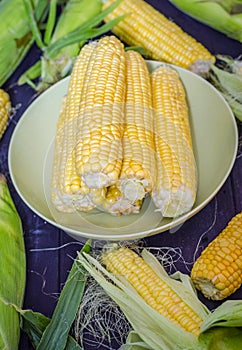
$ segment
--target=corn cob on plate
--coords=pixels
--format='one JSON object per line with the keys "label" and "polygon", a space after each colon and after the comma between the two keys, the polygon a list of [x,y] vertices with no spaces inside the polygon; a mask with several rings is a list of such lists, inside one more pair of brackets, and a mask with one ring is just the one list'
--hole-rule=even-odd
{"label": "corn cob on plate", "polygon": [[[198,177],[198,184],[195,203],[191,210],[177,218],[163,218],[162,214],[158,212],[150,196],[141,199],[143,203],[136,202],[137,210],[142,203],[142,208],[138,214],[117,217],[98,209],[93,209],[87,212],[77,211],[79,212],[63,213],[56,209],[51,198],[51,183],[56,127],[60,112],[63,98],[67,93],[69,84],[69,78],[64,79],[38,97],[35,101],[26,111],[17,125],[12,137],[9,150],[9,165],[11,177],[18,192],[24,201],[39,215],[49,222],[63,229],[72,236],[80,240],[84,237],[115,240],[140,238],[167,230],[180,224],[203,208],[214,196],[221,187],[229,174],[234,162],[237,149],[238,139],[237,130],[233,115],[229,107],[218,91],[203,79],[184,69],[172,66],[178,72],[187,94],[189,113],[191,120],[190,124]],[[149,72],[160,66],[160,62],[146,61]],[[111,189],[116,195],[120,189],[116,190],[113,184],[114,188],[106,187],[106,197],[111,196]],[[97,203],[101,203],[99,194],[94,193]],[[217,130],[218,124],[222,128],[218,134]],[[225,146],[224,139],[228,140]]]}

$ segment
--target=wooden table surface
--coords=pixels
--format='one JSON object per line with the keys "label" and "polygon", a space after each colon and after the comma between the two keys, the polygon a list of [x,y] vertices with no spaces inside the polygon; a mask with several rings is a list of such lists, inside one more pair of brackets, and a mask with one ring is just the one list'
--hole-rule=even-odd
{"label": "wooden table surface", "polygon": [[[0,143],[0,171],[6,175],[11,193],[23,223],[27,260],[27,280],[24,307],[41,312],[47,316],[51,316],[59,293],[64,284],[73,259],[76,255],[76,251],[81,248],[81,243],[74,240],[64,232],[47,223],[27,207],[15,191],[10,178],[8,167],[8,145],[15,126],[25,110],[31,103],[36,96],[35,92],[27,85],[19,87],[16,83],[20,74],[36,60],[39,54],[38,48],[33,47],[17,70],[10,78],[4,86],[11,96],[12,104],[16,108],[16,112],[12,118],[5,134]],[[209,242],[222,230],[233,216],[242,210],[242,145],[241,141],[242,131],[241,123],[237,121],[240,142],[234,166],[227,180],[214,199],[202,210],[183,224],[174,233],[167,231],[145,239],[144,244],[150,247],[163,247],[172,254],[174,263],[171,267],[171,271],[178,269],[188,274],[194,259]],[[167,1],[150,0],[149,3],[178,24],[187,32],[204,44],[213,54],[226,54],[235,58],[242,54],[242,44],[190,18],[181,12]],[[26,337],[22,336],[19,350],[31,350],[32,348]],[[112,350],[116,349],[115,345],[108,347],[100,344],[99,346],[86,345],[85,349],[90,350],[95,348],[103,350],[107,349]],[[206,301],[199,293],[200,298],[206,303],[209,308],[213,308],[220,303]],[[229,298],[234,299],[242,298],[242,288]]]}

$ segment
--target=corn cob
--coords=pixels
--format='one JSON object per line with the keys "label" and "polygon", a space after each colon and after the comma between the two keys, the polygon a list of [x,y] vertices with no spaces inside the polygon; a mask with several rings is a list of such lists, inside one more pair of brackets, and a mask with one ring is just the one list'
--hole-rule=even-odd
{"label": "corn cob", "polygon": [[0,89],[0,139],[1,139],[6,129],[10,114],[11,108],[11,106],[10,97],[8,93],[2,89]]}
{"label": "corn cob", "polygon": [[154,114],[155,115],[154,122],[155,138],[157,161],[157,178],[152,193],[153,200],[157,208],[164,216],[173,217],[179,216],[192,208],[196,194],[196,172],[189,121],[188,109],[185,90],[176,70],[165,64],[163,64],[151,73],[151,80]]}
{"label": "corn cob", "polygon": [[102,188],[114,184],[118,179],[120,173],[122,162],[122,140],[124,125],[125,80],[126,79],[125,54],[123,45],[118,39],[113,36],[105,36],[96,43],[95,49],[88,64],[87,72],[83,86],[82,98],[80,102],[80,111],[77,122],[77,142],[75,156],[77,172],[89,188]]}
{"label": "corn cob", "polygon": [[123,159],[121,171],[119,179],[116,185],[113,185],[108,188],[106,195],[101,204],[104,210],[116,215],[134,213],[138,213],[146,193],[151,192],[155,175],[155,159],[153,125],[153,118],[151,92],[150,79],[148,70],[145,61],[140,54],[131,50],[126,52],[126,92],[125,115],[125,122],[123,140]]}
{"label": "corn cob", "polygon": [[125,124],[123,143],[123,162],[121,171],[119,184],[125,197],[130,200],[134,201],[143,199],[146,193],[151,192],[155,175],[155,150],[153,126],[153,118],[152,105],[151,90],[149,74],[145,61],[139,53],[132,51],[127,51],[126,55],[127,74],[126,87]]}
{"label": "corn cob", "polygon": [[143,258],[127,247],[121,247],[117,249],[108,250],[102,254],[102,259],[108,271],[114,274],[124,276],[127,281],[131,284],[138,293],[146,302],[149,305],[164,316],[187,331],[195,335],[199,335],[199,329],[202,322],[201,318],[168,284],[158,276],[154,270],[145,262]]}
{"label": "corn cob", "polygon": [[211,242],[194,263],[191,273],[191,277],[197,289],[201,290],[205,297],[215,300],[221,300],[228,297],[240,287],[242,283],[242,243],[241,239],[242,235],[242,211],[232,218],[228,224],[216,238]]}
{"label": "corn cob", "polygon": [[[67,96],[64,98],[61,112],[58,120],[56,132],[54,157],[52,177],[52,202],[58,210],[66,212],[72,212],[77,209],[85,211],[91,210],[95,205],[90,201],[89,196],[90,189],[86,186],[78,175],[75,168],[75,152],[76,138],[75,138],[77,119],[79,112],[83,83],[85,77],[87,66],[93,52],[95,45],[91,43],[84,46],[76,60],[70,79]],[[92,195],[95,196],[98,191],[97,191]]]}
{"label": "corn cob", "polygon": [[[182,30],[178,25],[168,19],[143,0],[124,0],[117,8],[106,17],[107,21],[112,19],[122,14],[129,14],[111,30],[126,43],[131,46],[135,45],[142,46],[145,50],[148,57],[155,60],[163,61],[189,69],[200,74],[204,74],[208,72],[211,64],[215,62],[215,58],[204,46]],[[115,0],[106,0],[104,7],[108,6]]]}

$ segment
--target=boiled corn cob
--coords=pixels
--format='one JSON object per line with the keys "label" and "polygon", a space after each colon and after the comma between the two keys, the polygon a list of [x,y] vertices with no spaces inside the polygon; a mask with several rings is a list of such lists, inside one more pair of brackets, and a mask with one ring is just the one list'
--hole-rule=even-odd
{"label": "boiled corn cob", "polygon": [[143,258],[130,249],[124,246],[119,248],[107,251],[103,253],[102,258],[107,270],[112,273],[119,276],[119,275],[124,276],[127,281],[132,285],[137,292],[146,302],[149,305],[164,316],[187,331],[195,335],[199,335],[199,329],[203,319],[161,278],[157,275],[155,271],[145,262]]}
{"label": "boiled corn cob", "polygon": [[52,203],[57,210],[68,213],[74,212],[77,210],[88,211],[94,208],[95,206],[89,198],[89,190],[76,173],[75,169],[72,165],[74,161],[73,156],[73,151],[68,157],[67,150],[68,144],[71,144],[65,139],[64,128],[66,123],[69,124],[66,120],[66,115],[64,112],[66,102],[63,98],[63,106],[59,116],[56,130],[55,145],[53,166],[52,171],[51,194]]}
{"label": "boiled corn cob", "polygon": [[191,273],[191,277],[197,289],[201,290],[205,297],[215,300],[221,300],[228,297],[240,287],[242,283],[242,211],[232,218],[226,227],[222,231],[207,247],[201,254],[194,264]]}
{"label": "boiled corn cob", "polygon": [[[143,0],[123,0],[117,8],[106,17],[107,21],[112,19],[122,14],[128,15],[111,30],[125,42],[131,46],[136,45],[140,46],[144,48],[148,57],[155,60],[163,61],[189,69],[200,74],[208,73],[210,64],[215,62],[215,58],[204,46],[182,30],[178,25],[168,19]],[[103,6],[106,7],[116,0],[107,0]]]}
{"label": "boiled corn cob", "polygon": [[75,156],[77,173],[89,188],[102,188],[114,184],[118,179],[120,173],[122,162],[122,140],[124,124],[125,81],[126,77],[125,54],[123,45],[115,36],[105,36],[96,43],[95,49],[88,64],[87,71],[83,85],[82,96],[80,103],[80,110],[77,122],[77,140]]}
{"label": "boiled corn cob", "polygon": [[174,217],[181,215],[191,209],[194,203],[196,192],[196,170],[189,121],[189,116],[185,90],[176,70],[165,64],[163,64],[153,71],[151,75],[151,81],[153,102],[154,114],[154,126],[155,134],[157,173],[156,182],[152,191],[152,197],[157,209],[163,216]]}
{"label": "boiled corn cob", "polygon": [[149,73],[145,61],[139,53],[131,50],[126,52],[127,77],[126,84],[125,123],[123,142],[123,162],[121,171],[119,184],[125,197],[131,201],[142,200],[147,192],[151,192],[155,175],[155,146],[154,141],[153,118],[151,91]]}
{"label": "boiled corn cob", "polygon": [[116,215],[123,214],[138,213],[145,195],[151,191],[154,182],[156,165],[155,164],[155,159],[152,104],[150,80],[149,73],[145,61],[140,54],[131,50],[126,52],[126,91],[125,114],[125,122],[123,140],[123,161],[119,179],[116,185],[110,186],[102,203],[101,203],[104,210]]}
{"label": "boiled corn cob", "polygon": [[[66,212],[74,212],[76,209],[86,211],[90,210],[95,206],[89,198],[90,189],[86,186],[81,178],[77,174],[75,166],[76,127],[77,123],[77,118],[79,114],[80,104],[82,93],[83,82],[85,78],[87,66],[95,47],[95,45],[91,43],[84,46],[76,60],[70,79],[67,96],[64,98],[61,112],[58,120],[56,132],[54,157],[52,177],[52,202],[58,210]],[[98,190],[92,196],[98,195]]]}
{"label": "boiled corn cob", "polygon": [[11,106],[10,97],[8,93],[2,89],[0,89],[0,140],[3,135],[6,129],[10,114],[11,110]]}

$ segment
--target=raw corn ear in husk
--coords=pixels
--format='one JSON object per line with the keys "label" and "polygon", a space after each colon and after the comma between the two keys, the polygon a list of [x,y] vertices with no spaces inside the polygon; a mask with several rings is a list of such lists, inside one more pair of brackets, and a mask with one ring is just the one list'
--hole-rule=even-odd
{"label": "raw corn ear in husk", "polygon": [[[141,257],[126,247],[119,247],[114,244],[110,249],[110,256],[108,248],[102,256],[106,267],[105,269],[98,261],[88,254],[79,254],[79,261],[103,288],[108,295],[117,303],[127,318],[131,325],[133,330],[139,334],[144,342],[149,345],[148,349],[155,350],[196,349],[198,342],[198,338],[197,333],[199,329],[199,325],[206,317],[208,311],[204,305],[200,303],[192,289],[170,278],[162,267],[149,252],[144,249]],[[173,317],[177,309],[179,314],[178,319],[184,317],[184,324],[191,321],[190,314],[194,317],[194,322],[193,331],[189,331],[182,326]],[[175,298],[175,303],[172,298],[167,307],[172,313],[166,311],[163,302],[163,293]],[[185,314],[181,311],[184,306]],[[160,295],[158,293],[163,289]]]}
{"label": "raw corn ear in husk", "polygon": [[[113,244],[104,248],[100,256],[96,259],[89,254],[79,254],[79,261],[85,268],[103,288],[108,295],[116,302],[125,315],[131,326],[131,330],[126,343],[121,346],[119,350],[209,350],[216,349],[237,350],[241,348],[242,340],[242,300],[229,300],[210,312],[197,296],[194,287],[189,276],[178,271],[172,275],[168,275],[163,267],[153,254],[144,249],[138,254],[127,247]],[[106,268],[99,262],[103,262]],[[181,322],[184,322],[182,327]]]}
{"label": "raw corn ear in husk", "polygon": [[10,194],[4,175],[0,174],[0,258],[1,276],[0,291],[0,349],[18,350],[18,348],[20,333],[20,322],[19,315],[15,308],[21,308],[22,306],[25,288],[26,270],[26,260],[23,233],[21,221]]}
{"label": "raw corn ear in husk", "polygon": [[242,42],[242,0],[212,0],[208,1],[186,0],[168,0],[173,4],[188,15],[205,24],[225,34],[229,37]]}
{"label": "raw corn ear in husk", "polygon": [[[0,34],[0,47],[2,48],[0,58],[0,86],[2,86],[14,71],[23,59],[33,43],[33,39],[25,10],[24,0],[0,0],[0,22],[2,27]],[[47,0],[41,1],[33,0],[32,3],[34,14],[38,23],[42,20],[49,1]]]}

